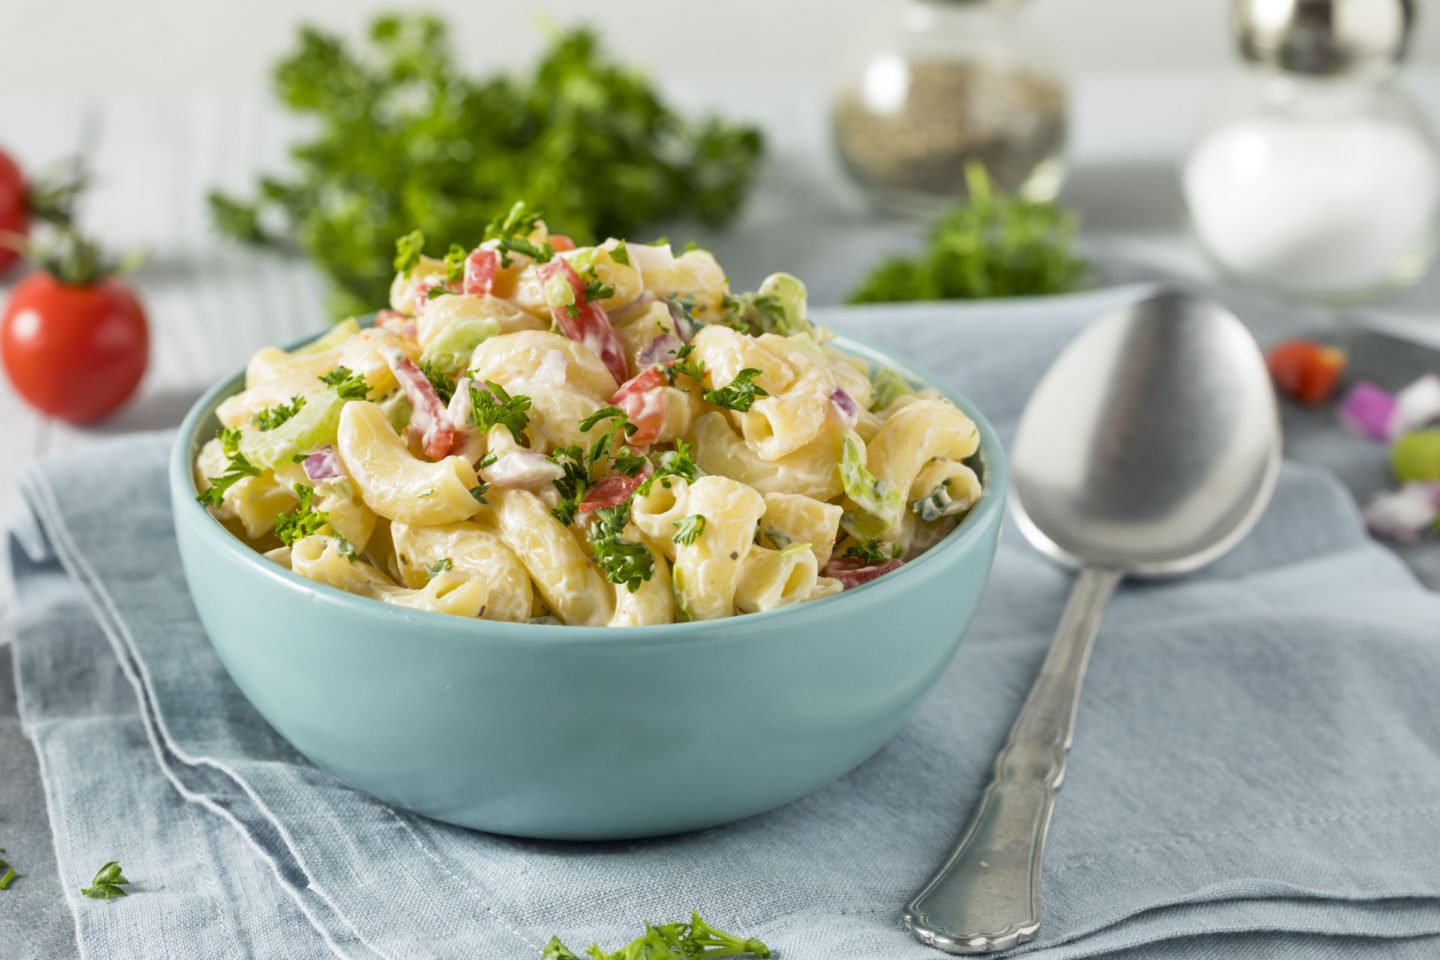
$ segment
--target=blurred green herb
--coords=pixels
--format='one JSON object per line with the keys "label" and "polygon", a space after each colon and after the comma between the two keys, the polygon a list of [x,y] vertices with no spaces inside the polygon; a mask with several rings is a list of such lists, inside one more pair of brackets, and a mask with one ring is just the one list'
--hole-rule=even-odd
{"label": "blurred green herb", "polygon": [[[693,911],[691,921],[656,925],[646,924],[645,934],[615,952],[607,952],[592,943],[584,956],[593,960],[701,960],[712,957],[753,957],[762,959],[772,957],[768,946],[756,938],[744,938],[714,929]],[[540,960],[583,960],[553,936],[544,949]]]}
{"label": "blurred green herb", "polygon": [[128,893],[120,887],[131,884],[124,876],[120,865],[114,860],[103,865],[92,880],[92,886],[80,889],[81,896],[108,901],[113,897],[124,897]]}
{"label": "blurred green herb", "polygon": [[991,298],[1057,294],[1076,289],[1085,279],[1088,265],[1072,249],[1078,223],[1073,214],[1054,203],[1038,202],[994,192],[983,167],[973,162],[966,171],[970,200],[945,211],[932,229],[926,248],[914,257],[894,256],[880,262],[849,297],[849,303]]}
{"label": "blurred green herb", "polygon": [[429,14],[382,15],[371,24],[368,46],[358,49],[315,27],[302,27],[297,48],[274,68],[276,95],[286,107],[315,121],[315,134],[292,149],[293,168],[287,175],[262,178],[250,200],[213,191],[209,199],[217,229],[241,241],[266,245],[291,237],[333,281],[337,316],[383,304],[390,283],[392,240],[417,228],[430,238],[481,238],[493,211],[522,196],[547,210],[553,224],[581,241],[627,235],[662,219],[692,216],[718,226],[736,214],[752,179],[763,143],[757,129],[710,118],[691,120],[672,111],[645,77],[605,56],[593,31],[581,28],[555,34],[531,76],[468,76],[454,60],[446,22]]}
{"label": "blurred green herb", "polygon": [[[0,890],[7,890],[10,884],[18,875],[15,871],[4,859],[0,859],[0,870],[4,871],[0,876]],[[5,850],[0,847],[0,854],[4,854]]]}

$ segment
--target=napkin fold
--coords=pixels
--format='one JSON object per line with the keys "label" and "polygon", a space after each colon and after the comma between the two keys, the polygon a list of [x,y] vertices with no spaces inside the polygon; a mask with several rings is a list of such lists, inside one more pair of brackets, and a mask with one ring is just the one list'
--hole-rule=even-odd
{"label": "napkin fold", "polygon": [[[230,681],[198,623],[181,576],[164,485],[170,435],[123,438],[39,465],[24,480],[29,510],[9,535],[15,601],[4,620],[16,644],[21,716],[36,746],[52,815],[58,868],[86,956],[203,956],[535,958],[552,932],[577,949],[593,939],[612,949],[639,933],[644,921],[686,917],[693,907],[719,926],[765,939],[783,960],[938,958],[899,929],[899,908],[944,858],[974,803],[1059,619],[1071,578],[1006,531],[983,606],[953,663],[913,722],[880,753],[842,780],[777,811],[695,834],[635,843],[565,844],[496,837],[430,821],[372,800],[313,767],[266,725]],[[1016,952],[1037,958],[1436,957],[1440,942],[1440,597],[1422,590],[1399,561],[1365,537],[1352,502],[1329,474],[1287,464],[1271,509],[1244,544],[1205,571],[1171,583],[1122,586],[1107,615],[1091,665],[1069,771],[1056,808],[1043,876],[1044,921],[1039,939]],[[1032,384],[1067,340],[1098,311],[1143,292],[1134,289],[965,310],[932,306],[839,311],[824,318],[833,326],[913,357],[976,401],[1007,438]],[[122,860],[133,896],[109,905],[82,900],[75,891],[106,859]]]}

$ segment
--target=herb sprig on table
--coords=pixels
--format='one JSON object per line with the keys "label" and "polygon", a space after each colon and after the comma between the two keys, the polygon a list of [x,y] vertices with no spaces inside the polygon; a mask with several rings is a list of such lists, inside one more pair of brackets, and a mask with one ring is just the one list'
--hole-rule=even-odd
{"label": "herb sprig on table", "polygon": [[933,227],[925,249],[915,256],[894,256],[879,262],[850,296],[849,303],[991,298],[1057,294],[1075,290],[1087,278],[1088,266],[1072,249],[1078,224],[1074,215],[1055,203],[1034,201],[995,192],[982,166],[972,163],[966,170],[969,200],[945,211]]}
{"label": "herb sprig on table", "polygon": [[469,76],[453,59],[446,22],[429,15],[390,15],[373,21],[367,46],[357,50],[335,35],[305,26],[296,49],[274,71],[275,92],[287,108],[315,120],[315,134],[292,149],[293,169],[284,175],[263,177],[252,199],[215,191],[210,197],[213,220],[224,234],[259,245],[292,238],[333,281],[340,314],[384,303],[390,281],[393,238],[418,227],[427,237],[481,238],[493,210],[525,195],[547,210],[551,223],[582,242],[629,234],[665,218],[690,217],[718,226],[736,214],[752,179],[763,143],[757,129],[712,118],[693,120],[680,116],[661,100],[649,80],[604,55],[594,32],[582,28],[556,34],[531,76]]}
{"label": "herb sprig on table", "polygon": [[[645,933],[617,951],[607,952],[592,943],[584,955],[595,960],[702,960],[709,957],[752,957],[761,960],[772,956],[767,945],[755,938],[744,938],[714,929],[693,911],[691,921],[654,925],[647,923]],[[552,937],[544,949],[541,960],[583,960],[556,937]]]}

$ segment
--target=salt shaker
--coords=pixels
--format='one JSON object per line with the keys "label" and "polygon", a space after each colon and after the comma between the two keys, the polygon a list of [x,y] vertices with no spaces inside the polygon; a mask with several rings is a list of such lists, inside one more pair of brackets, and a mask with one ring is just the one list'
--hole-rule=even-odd
{"label": "salt shaker", "polygon": [[904,0],[883,30],[865,32],[860,52],[839,89],[832,114],[835,143],[846,170],[880,206],[932,217],[942,204],[965,197],[967,163],[981,162],[997,189],[1039,200],[1053,199],[1062,181],[1068,93],[1042,38],[1022,16],[1017,0]]}
{"label": "salt shaker", "polygon": [[1188,153],[1183,170],[1183,189],[1191,228],[1200,246],[1222,273],[1234,281],[1282,295],[1315,301],[1352,302],[1374,298],[1415,283],[1427,270],[1440,239],[1440,142],[1423,112],[1393,80],[1407,48],[1415,13],[1412,0],[1233,0],[1233,35],[1249,71],[1220,98]]}

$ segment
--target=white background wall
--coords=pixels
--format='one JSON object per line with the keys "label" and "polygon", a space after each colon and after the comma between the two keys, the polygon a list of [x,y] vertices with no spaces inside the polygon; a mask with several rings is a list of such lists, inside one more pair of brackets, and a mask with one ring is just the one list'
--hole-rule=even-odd
{"label": "white background wall", "polygon": [[[237,88],[259,83],[268,65],[291,44],[296,24],[309,19],[336,30],[357,32],[373,12],[401,5],[358,0],[0,0],[0,91],[128,92],[198,85]],[[535,23],[545,16],[562,23],[584,20],[600,25],[610,49],[657,73],[734,68],[825,70],[833,50],[854,34],[857,22],[876,13],[885,0],[510,0],[434,0],[424,5],[451,18],[472,66],[527,63],[541,42]],[[1228,0],[1035,0],[1029,14],[1049,29],[1065,61],[1077,70],[1096,71],[1146,67],[1194,67],[1229,63],[1231,49],[1226,29]],[[1421,9],[1414,60],[1440,62],[1440,15],[1433,0],[1416,0]]]}

